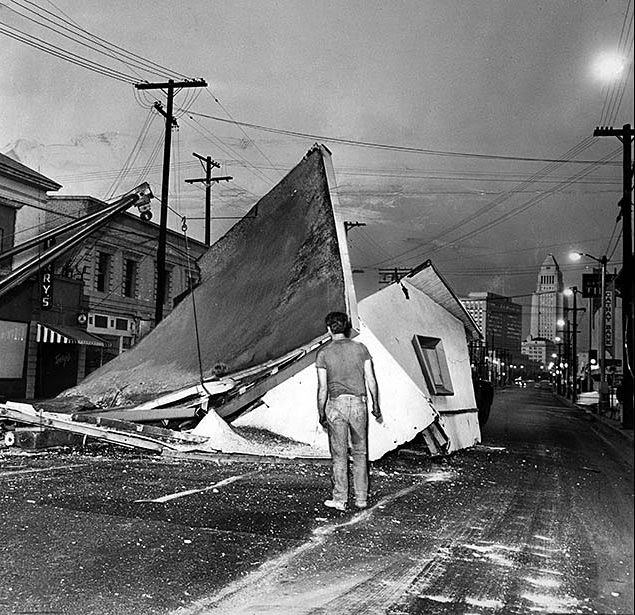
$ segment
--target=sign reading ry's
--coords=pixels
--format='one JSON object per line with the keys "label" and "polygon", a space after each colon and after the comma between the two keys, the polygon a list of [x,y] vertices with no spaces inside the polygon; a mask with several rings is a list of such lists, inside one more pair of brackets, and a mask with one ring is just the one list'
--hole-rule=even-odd
{"label": "sign reading ry's", "polygon": [[46,310],[51,309],[52,305],[53,284],[52,281],[53,278],[50,264],[41,270],[40,294],[41,298],[40,305],[41,309]]}

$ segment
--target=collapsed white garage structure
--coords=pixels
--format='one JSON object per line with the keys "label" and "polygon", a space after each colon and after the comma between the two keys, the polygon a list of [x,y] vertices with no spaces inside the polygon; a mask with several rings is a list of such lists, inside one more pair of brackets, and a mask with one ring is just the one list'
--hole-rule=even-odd
{"label": "collapsed white garage structure", "polygon": [[[373,460],[411,440],[421,432],[431,436],[432,441],[426,440],[432,452],[451,452],[480,442],[478,416],[471,377],[471,369],[466,335],[479,336],[478,329],[459,301],[429,261],[409,275],[361,301],[358,305],[358,334],[355,338],[367,346],[373,358],[384,420],[381,425],[370,419],[369,424],[369,458]],[[232,425],[261,428],[309,445],[315,454],[329,455],[327,436],[319,424],[316,406],[317,378],[313,363],[264,394],[257,407],[233,421]],[[204,418],[193,433],[204,435],[216,417]]]}
{"label": "collapsed white garage structure", "polygon": [[[9,403],[0,410],[18,422],[49,420],[50,427],[87,434],[106,430],[112,442],[117,430],[127,433],[121,442],[130,445],[133,432],[138,443],[161,450],[199,451],[302,457],[328,456],[327,437],[317,421],[315,355],[328,340],[323,317],[332,310],[345,311],[350,317],[354,336],[366,344],[374,359],[384,423],[369,422],[369,457],[374,460],[421,434],[431,453],[440,454],[475,445],[480,437],[467,340],[481,335],[467,312],[430,261],[357,304],[343,221],[340,217],[330,152],[318,144],[224,236],[216,242],[200,260],[201,282],[154,330],[133,347],[48,404],[39,404],[37,408]],[[191,432],[169,430],[157,431],[159,422],[182,426],[184,417],[190,423],[205,415]],[[260,429],[284,437],[284,441],[263,438],[249,439]],[[138,440],[143,422],[152,424],[143,433],[144,442]]]}

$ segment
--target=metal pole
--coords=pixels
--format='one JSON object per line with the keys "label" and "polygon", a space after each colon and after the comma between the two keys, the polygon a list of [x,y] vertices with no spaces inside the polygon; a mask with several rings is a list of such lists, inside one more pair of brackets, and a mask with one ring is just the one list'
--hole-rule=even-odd
{"label": "metal pole", "polygon": [[588,328],[588,346],[587,369],[587,389],[589,392],[593,390],[592,372],[591,359],[592,343],[593,313],[593,297],[588,297],[588,317],[589,321]]}
{"label": "metal pole", "polygon": [[572,402],[575,403],[577,399],[577,375],[578,370],[577,351],[577,296],[578,290],[576,286],[572,286],[573,296],[573,327],[572,350],[572,371],[573,377]]}
{"label": "metal pole", "polygon": [[608,410],[608,386],[606,380],[606,339],[605,335],[606,323],[605,290],[606,292],[606,274],[607,258],[604,254],[600,260],[601,266],[601,323],[599,335],[599,349],[598,358],[600,366],[600,382],[598,410],[601,415]]}
{"label": "metal pole", "polygon": [[571,322],[567,317],[566,322],[565,353],[566,360],[565,361],[565,372],[566,376],[565,385],[565,393],[566,397],[570,397],[571,385],[571,369],[572,365],[571,348]]}

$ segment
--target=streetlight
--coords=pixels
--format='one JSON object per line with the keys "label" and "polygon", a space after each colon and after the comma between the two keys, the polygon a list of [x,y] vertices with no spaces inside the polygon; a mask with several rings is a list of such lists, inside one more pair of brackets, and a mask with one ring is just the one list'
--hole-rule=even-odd
{"label": "streetlight", "polygon": [[600,382],[598,411],[603,414],[608,408],[608,386],[606,380],[606,315],[605,299],[606,281],[606,271],[608,259],[604,254],[600,259],[587,253],[577,252],[570,252],[570,259],[573,261],[578,261],[583,257],[587,257],[601,264],[601,329],[599,343]]}
{"label": "streetlight", "polygon": [[[573,296],[573,306],[571,310],[573,313],[573,327],[572,350],[572,361],[573,383],[572,402],[575,403],[577,398],[577,377],[578,371],[577,348],[577,311],[585,311],[584,308],[577,308],[577,294],[580,292],[576,286],[572,286],[564,291],[565,296],[569,297]],[[570,308],[564,308],[568,310]]]}

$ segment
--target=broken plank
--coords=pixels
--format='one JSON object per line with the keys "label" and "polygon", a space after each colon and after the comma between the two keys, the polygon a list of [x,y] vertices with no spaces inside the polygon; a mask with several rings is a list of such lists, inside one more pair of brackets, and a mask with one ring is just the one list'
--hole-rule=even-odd
{"label": "broken plank", "polygon": [[114,419],[130,422],[143,422],[195,418],[197,410],[199,406],[199,402],[192,402],[191,404],[158,408],[144,408],[136,407],[125,409],[114,409],[100,410],[79,413],[73,416],[90,416]]}
{"label": "broken plank", "polygon": [[[169,448],[177,448],[177,445],[138,433],[128,433],[114,429],[88,423],[72,421],[67,415],[56,414],[37,410],[28,404],[9,402],[0,405],[0,418],[5,417],[16,422],[40,426],[42,428],[51,428],[83,435],[111,443],[129,447],[152,451],[160,453]],[[178,431],[173,433],[178,435]]]}

